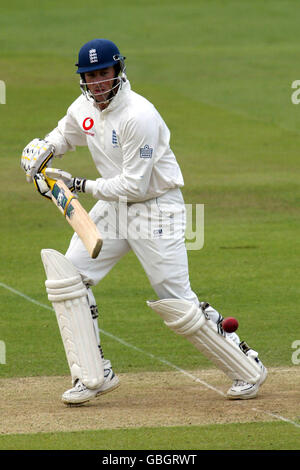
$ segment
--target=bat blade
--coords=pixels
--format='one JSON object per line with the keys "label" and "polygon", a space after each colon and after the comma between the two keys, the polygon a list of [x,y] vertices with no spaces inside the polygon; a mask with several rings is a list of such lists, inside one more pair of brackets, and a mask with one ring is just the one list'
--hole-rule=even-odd
{"label": "bat blade", "polygon": [[78,235],[85,246],[89,254],[93,259],[97,257],[101,250],[103,242],[100,232],[86,211],[75,196],[68,188],[62,180],[57,180],[53,187],[51,192],[52,196],[52,200],[60,211],[65,217],[72,228]]}

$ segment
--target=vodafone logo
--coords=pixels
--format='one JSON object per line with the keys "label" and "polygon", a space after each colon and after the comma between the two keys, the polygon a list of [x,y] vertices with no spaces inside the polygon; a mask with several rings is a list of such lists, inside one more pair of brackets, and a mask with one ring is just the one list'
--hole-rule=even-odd
{"label": "vodafone logo", "polygon": [[82,125],[84,130],[87,131],[91,129],[94,125],[94,120],[92,118],[88,117],[86,118],[85,118]]}

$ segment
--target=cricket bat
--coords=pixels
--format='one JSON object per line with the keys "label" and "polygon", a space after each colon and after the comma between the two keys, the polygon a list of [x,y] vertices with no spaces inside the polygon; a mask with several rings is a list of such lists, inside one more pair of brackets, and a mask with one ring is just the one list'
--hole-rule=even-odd
{"label": "cricket bat", "polygon": [[64,216],[73,229],[78,235],[85,246],[92,259],[96,258],[100,252],[103,242],[100,232],[86,211],[72,192],[68,188],[62,180],[57,180],[51,188],[52,200],[57,207]]}

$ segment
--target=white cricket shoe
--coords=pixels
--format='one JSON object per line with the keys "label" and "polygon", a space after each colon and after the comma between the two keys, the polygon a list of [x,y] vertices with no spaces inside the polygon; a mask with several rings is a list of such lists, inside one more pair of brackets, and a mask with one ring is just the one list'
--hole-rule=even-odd
{"label": "white cricket shoe", "polygon": [[85,386],[80,380],[77,380],[73,388],[66,391],[62,396],[62,400],[65,404],[74,405],[79,405],[84,403],[98,396],[109,392],[115,389],[119,386],[119,379],[114,373],[111,367],[104,370],[104,381],[102,385],[98,388],[94,389],[90,389]]}
{"label": "white cricket shoe", "polygon": [[264,383],[266,379],[268,374],[267,370],[259,359],[256,359],[262,370],[262,374],[260,380],[254,384],[248,383],[244,381],[240,380],[235,380],[230,388],[227,393],[227,397],[230,399],[249,399],[254,398],[257,396],[260,386]]}

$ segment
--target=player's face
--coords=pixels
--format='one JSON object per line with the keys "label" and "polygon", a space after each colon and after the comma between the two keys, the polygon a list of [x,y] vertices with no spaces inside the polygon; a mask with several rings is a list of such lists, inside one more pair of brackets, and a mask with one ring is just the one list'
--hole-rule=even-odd
{"label": "player's face", "polygon": [[106,68],[85,73],[85,81],[89,89],[100,107],[101,108],[105,108],[108,104],[107,100],[108,100],[112,88],[113,88],[115,80],[115,71],[114,67],[110,67]]}

